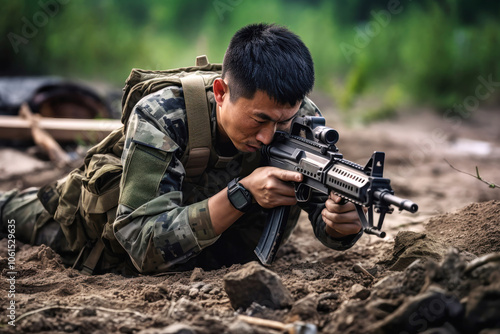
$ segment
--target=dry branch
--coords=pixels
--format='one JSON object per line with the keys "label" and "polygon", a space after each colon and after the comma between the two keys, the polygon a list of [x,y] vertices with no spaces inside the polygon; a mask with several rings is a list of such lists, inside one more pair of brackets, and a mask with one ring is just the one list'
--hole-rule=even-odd
{"label": "dry branch", "polygon": [[466,172],[460,170],[456,168],[449,162],[445,159],[444,159],[449,165],[451,168],[459,172],[473,177],[486,184],[491,188],[499,188],[500,186],[496,184],[485,180],[480,176],[479,171],[477,166],[475,167],[476,169],[476,175]]}
{"label": "dry branch", "polygon": [[33,139],[37,145],[41,148],[48,154],[51,161],[54,162],[56,166],[61,168],[67,166],[71,165],[71,159],[69,156],[54,139],[53,137],[44,130],[39,127],[38,122],[40,118],[34,115],[31,110],[28,104],[24,103],[19,110],[19,114],[30,123],[31,128],[31,132]]}

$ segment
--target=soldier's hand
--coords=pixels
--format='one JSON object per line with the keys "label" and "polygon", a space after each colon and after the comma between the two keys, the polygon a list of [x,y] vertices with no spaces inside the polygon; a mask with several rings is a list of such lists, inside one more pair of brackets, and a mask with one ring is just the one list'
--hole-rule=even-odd
{"label": "soldier's hand", "polygon": [[345,204],[338,204],[341,202],[342,198],[336,195],[332,192],[325,203],[325,208],[322,212],[322,217],[326,225],[326,232],[331,236],[337,238],[343,237],[352,234],[356,234],[361,230],[362,226],[357,212],[353,203],[349,202]]}
{"label": "soldier's hand", "polygon": [[297,204],[294,188],[292,182],[301,182],[303,177],[301,173],[281,169],[274,167],[260,167],[255,170],[249,175],[241,180],[239,181],[245,188],[251,192],[256,202],[264,208],[273,208],[279,206],[288,206]]}

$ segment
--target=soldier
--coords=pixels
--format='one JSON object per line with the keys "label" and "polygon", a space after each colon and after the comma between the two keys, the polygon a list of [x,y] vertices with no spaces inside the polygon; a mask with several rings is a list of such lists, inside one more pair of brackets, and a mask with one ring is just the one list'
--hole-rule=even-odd
{"label": "soldier", "polygon": [[[109,136],[120,140],[105,140],[88,156],[85,167],[73,172],[69,177],[41,190],[12,191],[0,197],[0,212],[3,224],[9,219],[16,221],[18,240],[35,244],[45,243],[88,272],[112,270],[127,262],[138,272],[153,273],[198,267],[209,269],[257,260],[253,251],[265,225],[266,209],[284,205],[293,206],[289,218],[285,239],[290,235],[297,222],[300,212],[291,183],[302,181],[302,174],[271,167],[259,167],[259,148],[271,142],[276,130],[286,130],[297,115],[321,115],[319,110],[306,96],[312,89],[314,81],[313,62],[309,51],[300,38],[285,28],[276,25],[254,24],[240,29],[233,37],[224,56],[221,76],[214,79],[212,86],[205,94],[210,113],[209,152],[194,167],[202,172],[194,178],[186,172],[194,163],[185,161],[186,152],[195,157],[194,151],[190,148],[193,138],[201,135],[186,112],[189,97],[181,85],[170,85],[144,97],[135,106],[126,123],[125,136],[120,131]],[[307,212],[316,236],[326,247],[341,250],[351,247],[362,234],[361,225],[353,204],[340,205],[340,198],[332,193],[328,198],[316,195],[307,203],[299,205]],[[113,195],[112,188],[93,178],[109,174],[120,182]],[[109,152],[121,157],[121,161],[108,160]],[[98,188],[96,197],[89,196],[85,190]],[[94,223],[99,215],[105,217],[102,225]]]}

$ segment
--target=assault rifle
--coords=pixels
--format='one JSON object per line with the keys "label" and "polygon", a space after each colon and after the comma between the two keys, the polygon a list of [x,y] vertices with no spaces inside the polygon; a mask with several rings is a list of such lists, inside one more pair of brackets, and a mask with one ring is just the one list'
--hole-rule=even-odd
{"label": "assault rifle", "polygon": [[[389,178],[383,178],[383,173],[385,153],[375,151],[365,166],[346,160],[335,145],[339,138],[338,131],[325,126],[325,118],[308,116],[294,118],[289,132],[277,131],[271,144],[264,147],[263,152],[264,158],[268,165],[291,171],[297,171],[303,174],[303,181],[294,184],[297,201],[304,202],[309,201],[312,190],[328,195],[332,191],[341,196],[344,202],[349,201],[354,203],[365,233],[377,235],[382,238],[387,234],[381,230],[386,213],[393,213],[392,205],[415,214],[418,209],[418,205],[411,201],[397,197],[391,187]],[[263,264],[271,264],[281,243],[288,218],[290,206],[281,206],[270,210],[264,231],[255,250],[257,256]],[[378,224],[374,225],[374,211],[379,214]],[[367,215],[363,208],[367,207]]]}

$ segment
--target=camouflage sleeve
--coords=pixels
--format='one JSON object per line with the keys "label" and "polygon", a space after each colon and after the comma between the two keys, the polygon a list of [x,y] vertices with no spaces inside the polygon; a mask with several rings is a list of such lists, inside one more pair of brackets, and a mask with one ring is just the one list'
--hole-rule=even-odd
{"label": "camouflage sleeve", "polygon": [[182,89],[177,87],[169,87],[146,97],[137,104],[129,121],[124,150],[122,157],[123,171],[117,217],[113,225],[115,237],[127,252],[138,270],[145,273],[164,272],[176,264],[184,262],[196,255],[204,248],[216,241],[218,237],[212,227],[206,199],[190,205],[183,205],[182,184],[186,173],[180,159],[187,145],[186,112],[185,114]]}
{"label": "camouflage sleeve", "polygon": [[314,103],[314,102],[307,97],[305,97],[300,107],[299,112],[298,111],[299,116],[318,116],[322,117],[321,111],[319,109]]}
{"label": "camouflage sleeve", "polygon": [[[321,212],[325,207],[325,203],[328,196],[317,193],[314,193],[311,200],[306,203],[299,203],[299,206],[308,213],[308,216],[313,228],[316,238],[327,247],[337,250],[345,250],[353,246],[361,236],[364,233],[361,231],[357,234],[347,236],[343,238],[333,238],[326,233],[326,224],[322,218]],[[301,116],[309,115],[310,116],[322,116],[322,115],[318,107],[309,99],[305,98],[302,104],[299,112]]]}

